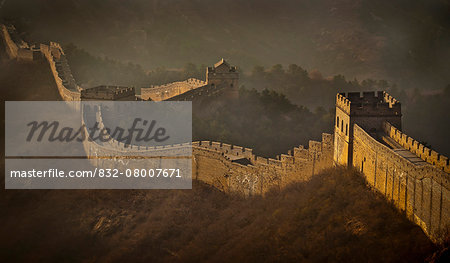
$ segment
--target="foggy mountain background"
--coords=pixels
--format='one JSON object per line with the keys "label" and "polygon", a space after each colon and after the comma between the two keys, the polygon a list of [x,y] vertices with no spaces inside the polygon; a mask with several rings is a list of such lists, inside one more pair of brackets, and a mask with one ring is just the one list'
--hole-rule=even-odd
{"label": "foggy mountain background", "polygon": [[[63,44],[75,78],[80,85],[91,86],[102,84],[112,84],[141,87],[194,77],[204,79],[204,67],[216,62],[223,56],[242,71],[240,85],[249,90],[273,90],[287,98],[287,108],[291,103],[315,113],[319,122],[312,123],[306,118],[296,122],[296,117],[284,124],[287,130],[291,126],[303,132],[297,134],[298,141],[287,140],[284,146],[276,150],[262,150],[265,155],[284,152],[297,143],[306,144],[308,139],[319,139],[321,132],[331,132],[334,120],[328,114],[333,106],[336,92],[351,91],[386,90],[402,102],[403,118],[403,130],[409,135],[445,155],[450,156],[450,143],[448,139],[450,102],[450,2],[437,0],[394,1],[346,0],[293,1],[241,0],[208,1],[204,0],[155,0],[151,1],[89,0],[56,1],[52,0],[5,0],[0,2],[0,17],[3,22],[13,23],[26,41],[35,43],[55,41]],[[258,148],[256,142],[235,140],[242,137],[231,133],[223,127],[238,131],[236,120],[229,121],[226,114],[237,114],[225,108],[222,112],[205,117],[199,137],[203,139],[214,139]],[[246,112],[251,113],[263,106],[253,103]],[[264,115],[272,115],[285,106],[278,104],[280,108]],[[244,98],[240,103],[251,103]]]}
{"label": "foggy mountain background", "polygon": [[450,82],[450,2],[441,0],[377,0],[321,0],[317,1],[301,0],[283,0],[279,1],[259,0],[224,0],[218,1],[196,0],[140,0],[134,1],[112,0],[71,0],[65,1],[43,0],[4,0],[0,10],[0,15],[4,20],[13,22],[36,41],[54,40],[63,43],[71,42],[95,55],[103,55],[114,59],[136,63],[147,69],[159,67],[178,68],[188,62],[211,65],[224,56],[247,72],[257,65],[265,66],[296,63],[308,69],[319,69],[325,76],[342,74],[351,79],[377,78],[392,81],[405,88],[441,89]]}

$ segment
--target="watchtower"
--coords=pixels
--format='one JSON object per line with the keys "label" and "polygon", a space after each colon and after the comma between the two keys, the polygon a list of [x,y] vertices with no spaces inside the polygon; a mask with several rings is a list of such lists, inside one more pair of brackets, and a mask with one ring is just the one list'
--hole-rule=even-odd
{"label": "watchtower", "polygon": [[218,62],[212,67],[208,67],[206,71],[206,80],[207,84],[212,88],[224,88],[225,94],[229,97],[234,97],[234,98],[238,96],[238,86],[239,74],[236,67],[232,66],[228,63],[222,58],[219,62]]}
{"label": "watchtower", "polygon": [[336,114],[334,148],[334,162],[341,165],[352,166],[353,143],[353,127],[355,123],[362,128],[375,139],[379,139],[383,131],[383,124],[385,120],[401,131],[401,103],[384,91],[377,92],[359,92],[339,93],[336,97]]}

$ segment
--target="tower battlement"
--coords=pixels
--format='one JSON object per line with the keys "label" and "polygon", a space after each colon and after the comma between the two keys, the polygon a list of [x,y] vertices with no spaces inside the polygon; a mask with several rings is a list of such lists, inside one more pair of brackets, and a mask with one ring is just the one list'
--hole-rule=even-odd
{"label": "tower battlement", "polygon": [[401,103],[397,100],[384,91],[378,91],[376,92],[373,91],[369,92],[362,92],[362,94],[359,92],[339,93],[336,98],[336,106],[338,107],[347,114],[354,116],[401,116]]}
{"label": "tower battlement", "polygon": [[350,104],[351,104],[350,100],[346,97],[345,93],[338,93],[336,96],[336,106],[342,109],[342,110],[348,114],[350,114]]}
{"label": "tower battlement", "polygon": [[231,65],[222,58],[219,62],[218,62],[212,67],[208,67],[206,71],[206,81],[209,86],[213,88],[218,87],[225,88],[226,94],[230,97],[238,97],[238,88],[239,74],[236,67]]}

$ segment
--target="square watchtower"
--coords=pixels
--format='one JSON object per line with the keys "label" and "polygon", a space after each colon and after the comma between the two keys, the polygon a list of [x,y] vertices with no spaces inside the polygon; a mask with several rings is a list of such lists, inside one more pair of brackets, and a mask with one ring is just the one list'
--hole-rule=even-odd
{"label": "square watchtower", "polygon": [[384,91],[359,93],[358,92],[338,93],[336,97],[336,118],[334,132],[335,137],[334,144],[334,163],[343,165],[352,166],[353,140],[353,129],[355,123],[362,128],[375,139],[379,139],[380,134],[383,132],[383,124],[386,120],[401,131],[401,103]]}
{"label": "square watchtower", "polygon": [[222,58],[219,62],[218,62],[212,67],[208,67],[206,71],[206,81],[208,85],[212,88],[224,88],[225,94],[229,97],[234,97],[234,98],[238,96],[238,88],[239,74],[236,67],[231,65]]}

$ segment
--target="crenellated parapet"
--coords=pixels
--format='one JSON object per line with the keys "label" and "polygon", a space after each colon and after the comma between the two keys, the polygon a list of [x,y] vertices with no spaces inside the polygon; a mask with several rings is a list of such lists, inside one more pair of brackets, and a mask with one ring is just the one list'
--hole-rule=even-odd
{"label": "crenellated parapet", "polygon": [[179,95],[206,85],[208,84],[204,81],[193,78],[189,78],[188,80],[182,81],[165,84],[157,86],[151,86],[147,88],[141,88],[141,98],[144,100],[148,100],[150,99],[154,101],[159,101],[166,100]]}
{"label": "crenellated parapet", "polygon": [[352,116],[369,116],[373,115],[378,116],[401,116],[401,103],[384,91],[372,91],[368,92],[358,92],[338,93],[336,99],[336,106],[338,107],[346,113]]}
{"label": "crenellated parapet", "polygon": [[45,59],[49,62],[50,69],[54,78],[60,94],[63,100],[68,101],[79,101],[81,94],[80,95],[81,88],[77,85],[75,80],[71,72],[70,67],[63,51],[60,45],[54,42],[50,42],[49,45],[44,44],[40,44],[40,49]]}
{"label": "crenellated parapet", "polygon": [[384,122],[384,130],[387,135],[405,149],[408,150],[414,154],[419,157],[424,161],[446,172],[446,173],[450,173],[450,169],[449,158],[427,147],[418,141],[404,133],[392,125],[388,122]]}
{"label": "crenellated parapet", "polygon": [[232,98],[238,98],[239,78],[239,73],[236,66],[232,66],[226,61],[222,58],[219,62],[215,63],[212,67],[208,67],[206,70],[206,80],[207,84],[213,88],[219,88],[224,90],[225,97]]}
{"label": "crenellated parapet", "polygon": [[[387,123],[385,132],[394,142],[386,144],[375,139],[359,126],[354,125],[353,166],[362,173],[369,185],[385,196],[389,200],[413,222],[420,226],[433,242],[442,243],[450,226],[450,175],[445,171],[446,167],[442,167],[421,159],[408,150],[409,146],[417,143]],[[436,154],[428,155],[428,157],[438,158]],[[425,152],[431,153],[430,149]],[[441,160],[445,162],[446,158]]]}
{"label": "crenellated parapet", "polygon": [[419,225],[433,241],[441,243],[450,224],[450,192],[449,159],[430,149],[401,131],[401,103],[387,93],[378,91],[379,92],[353,92],[337,94],[336,105],[336,116],[334,146],[334,158],[335,163],[358,169],[364,176],[369,185],[381,193],[400,210],[405,212],[409,219]]}
{"label": "crenellated parapet", "polygon": [[350,104],[351,104],[350,100],[346,97],[345,93],[338,93],[336,96],[336,106],[340,108],[343,111],[348,114],[350,114]]}
{"label": "crenellated parapet", "polygon": [[3,46],[5,47],[5,52],[8,59],[16,59],[18,55],[18,49],[19,49],[17,45],[12,39],[10,33],[10,29],[6,25],[0,24],[1,41],[3,42]]}
{"label": "crenellated parapet", "polygon": [[[85,141],[84,146],[88,156],[108,156],[112,158],[119,156],[164,156],[168,155],[187,156],[192,156],[194,178],[203,181],[217,187],[223,191],[240,193],[245,195],[256,194],[263,194],[273,187],[277,188],[282,187],[292,182],[306,180],[323,170],[332,167],[333,147],[333,135],[323,133],[321,142],[310,140],[308,149],[302,146],[296,147],[284,154],[279,155],[275,159],[256,156],[252,149],[220,142],[208,141],[200,141],[164,146],[148,147],[126,144],[110,137],[106,142],[90,141]],[[88,128],[98,121],[100,129],[105,126],[101,110],[96,108],[95,119],[83,118]],[[94,157],[91,161],[95,166],[98,160]]]}
{"label": "crenellated parapet", "polygon": [[134,87],[112,86],[101,85],[103,86],[99,86],[82,90],[81,93],[81,100],[85,101],[94,100],[100,100],[123,101],[131,101],[136,100],[135,91]]}
{"label": "crenellated parapet", "polygon": [[2,43],[5,50],[6,59],[12,60],[25,61],[29,61],[40,60],[42,57],[39,46],[30,45],[26,42],[20,38],[16,31],[15,27],[11,25],[7,26],[0,23],[0,40]]}
{"label": "crenellated parapet", "polygon": [[[45,58],[48,62],[60,94],[63,100],[68,101],[77,101],[82,99],[81,88],[77,84],[72,74],[63,49],[59,43],[53,42],[32,46],[17,37],[12,37],[11,34],[15,35],[15,31],[14,27],[8,27],[4,25],[0,25],[0,36],[4,46],[6,55],[10,59],[25,60],[30,61]],[[235,67],[231,67],[223,59],[212,67],[207,69],[207,81],[191,78],[184,81],[175,82],[141,89],[141,94],[139,99],[159,101],[168,100],[191,100],[205,94],[215,94],[225,86],[230,86],[233,94],[237,93],[238,73]],[[99,91],[98,96],[90,91],[85,94],[97,96],[100,100],[109,99],[110,93],[102,97]],[[93,88],[101,89],[98,87],[113,87],[104,85]],[[118,96],[119,100],[123,100],[122,96]],[[88,96],[89,99],[93,96]],[[127,97],[126,100],[131,100]]]}

